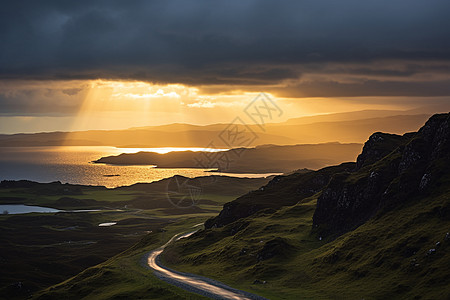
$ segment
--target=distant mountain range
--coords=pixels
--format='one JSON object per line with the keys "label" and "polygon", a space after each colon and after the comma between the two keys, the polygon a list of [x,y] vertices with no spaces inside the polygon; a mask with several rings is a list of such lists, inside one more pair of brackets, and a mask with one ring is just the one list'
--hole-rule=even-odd
{"label": "distant mountain range", "polygon": [[[288,145],[311,143],[339,142],[346,143],[363,143],[373,132],[380,131],[398,134],[417,130],[431,114],[427,112],[373,110],[306,117],[294,119],[281,123],[266,123],[262,128],[256,125],[230,124],[216,124],[203,126],[186,124],[175,124],[127,129],[123,130],[96,130],[72,132],[53,132],[25,134],[0,135],[0,146],[48,146],[71,145],[100,145],[122,147],[212,147],[229,148],[255,146],[267,144]],[[241,138],[230,138],[229,132],[233,131],[241,133]]]}

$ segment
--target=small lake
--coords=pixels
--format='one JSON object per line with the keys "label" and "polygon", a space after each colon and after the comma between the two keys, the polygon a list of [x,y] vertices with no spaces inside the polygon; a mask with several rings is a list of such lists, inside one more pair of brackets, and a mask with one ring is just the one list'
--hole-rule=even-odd
{"label": "small lake", "polygon": [[0,205],[0,213],[5,214],[17,214],[36,213],[52,213],[61,212],[60,210],[46,207],[34,206],[14,204],[15,205]]}
{"label": "small lake", "polygon": [[102,210],[98,209],[94,209],[76,210],[61,210],[45,207],[28,205],[20,204],[8,204],[6,205],[0,205],[0,214],[15,214],[38,213],[55,213],[59,212],[68,213],[74,213],[93,212],[97,212]]}

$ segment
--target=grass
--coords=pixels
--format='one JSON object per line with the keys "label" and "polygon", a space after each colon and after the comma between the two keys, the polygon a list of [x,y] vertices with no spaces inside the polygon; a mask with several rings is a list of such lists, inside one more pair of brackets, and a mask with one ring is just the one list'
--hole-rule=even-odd
{"label": "grass", "polygon": [[[448,218],[450,192],[447,190],[372,219],[356,229],[334,240],[320,240],[312,227],[312,215],[314,211],[315,201],[314,197],[293,206],[285,207],[274,213],[260,214],[237,221],[222,228],[202,231],[187,239],[178,241],[164,252],[163,259],[167,265],[178,270],[208,276],[239,288],[273,299],[446,299],[450,297],[450,254],[450,241],[445,239],[446,233],[450,231],[450,218]],[[281,240],[282,249],[272,248],[272,256],[261,260],[262,254],[268,251],[270,242]],[[427,254],[430,249],[437,249],[431,255]],[[262,282],[266,280],[266,284],[256,284],[255,280]]]}
{"label": "grass", "polygon": [[198,295],[180,289],[161,281],[152,274],[151,271],[143,267],[141,263],[143,254],[165,243],[170,237],[186,228],[190,228],[200,222],[204,221],[204,218],[191,218],[172,224],[166,227],[167,231],[150,234],[142,241],[130,249],[110,259],[106,262],[90,268],[84,271],[78,275],[59,284],[42,291],[32,298],[37,299],[148,299],[207,299]]}
{"label": "grass", "polygon": [[[0,216],[0,229],[2,233],[0,237],[1,260],[0,285],[1,294],[13,299],[15,295],[22,299],[23,293],[28,294],[61,281],[80,272],[84,269],[102,262],[128,248],[134,243],[140,240],[149,231],[157,231],[171,221],[164,219],[147,219],[143,215],[138,219],[134,214],[126,212],[117,213],[93,212],[91,213],[81,213],[38,214],[12,215]],[[118,220],[118,224],[111,227],[98,227],[98,223]],[[21,289],[15,288],[20,283]]]}

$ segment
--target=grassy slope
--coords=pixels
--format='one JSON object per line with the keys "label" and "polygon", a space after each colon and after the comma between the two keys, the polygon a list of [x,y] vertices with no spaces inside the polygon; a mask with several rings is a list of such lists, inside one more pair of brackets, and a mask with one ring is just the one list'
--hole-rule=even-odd
{"label": "grassy slope", "polygon": [[246,217],[262,209],[269,209],[276,210],[283,206],[289,206],[295,204],[300,200],[311,196],[318,192],[326,185],[330,178],[334,173],[347,171],[355,167],[355,163],[344,163],[340,165],[324,168],[318,171],[310,171],[300,170],[299,172],[293,173],[287,176],[277,176],[266,185],[258,189],[245,194],[230,202],[224,205],[224,208],[219,215],[214,218],[207,221],[205,227],[209,228],[215,226],[220,227],[242,217]]}
{"label": "grassy slope", "polygon": [[[315,206],[314,197],[294,206],[284,208],[273,214],[261,214],[240,221],[242,229],[233,235],[230,231],[236,223],[228,225],[223,228],[200,232],[189,239],[179,241],[167,249],[164,256],[165,264],[180,270],[208,276],[273,299],[296,299],[301,298],[328,299],[390,299],[395,298],[414,299],[444,299],[450,297],[450,276],[448,266],[450,262],[450,240],[444,241],[445,235],[450,229],[450,220],[443,218],[442,211],[449,210],[450,190],[416,202],[412,205],[388,213],[365,224],[333,241],[320,241],[315,233],[311,232],[312,218]],[[272,246],[273,257],[261,260],[261,256],[268,252],[270,241],[280,241],[278,249]],[[427,256],[427,251],[436,247],[436,253]],[[253,284],[254,280],[267,281],[267,284]],[[440,246],[434,246],[439,240]]]}
{"label": "grassy slope", "polygon": [[163,282],[152,275],[151,271],[142,266],[141,261],[144,253],[156,248],[165,243],[170,237],[186,228],[191,228],[206,218],[189,218],[166,227],[166,231],[150,234],[129,249],[103,263],[85,270],[76,276],[40,292],[34,295],[33,299],[135,299],[207,299],[198,295],[190,293]]}

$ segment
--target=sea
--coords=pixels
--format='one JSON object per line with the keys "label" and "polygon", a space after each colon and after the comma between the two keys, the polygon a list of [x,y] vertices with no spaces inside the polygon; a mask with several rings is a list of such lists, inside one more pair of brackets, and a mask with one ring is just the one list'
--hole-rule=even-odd
{"label": "sea", "polygon": [[276,174],[271,173],[255,174],[209,172],[213,169],[175,168],[159,168],[150,165],[136,166],[119,166],[93,163],[91,162],[105,156],[118,155],[122,153],[136,153],[142,151],[165,153],[173,151],[224,151],[228,149],[186,148],[176,147],[154,148],[120,148],[105,146],[44,146],[42,147],[0,147],[0,180],[29,180],[39,182],[48,182],[59,181],[63,183],[102,186],[110,188],[131,185],[137,183],[156,181],[176,175],[180,175],[193,178],[194,177],[216,175],[223,175],[237,177],[247,177],[254,178],[265,177]]}

